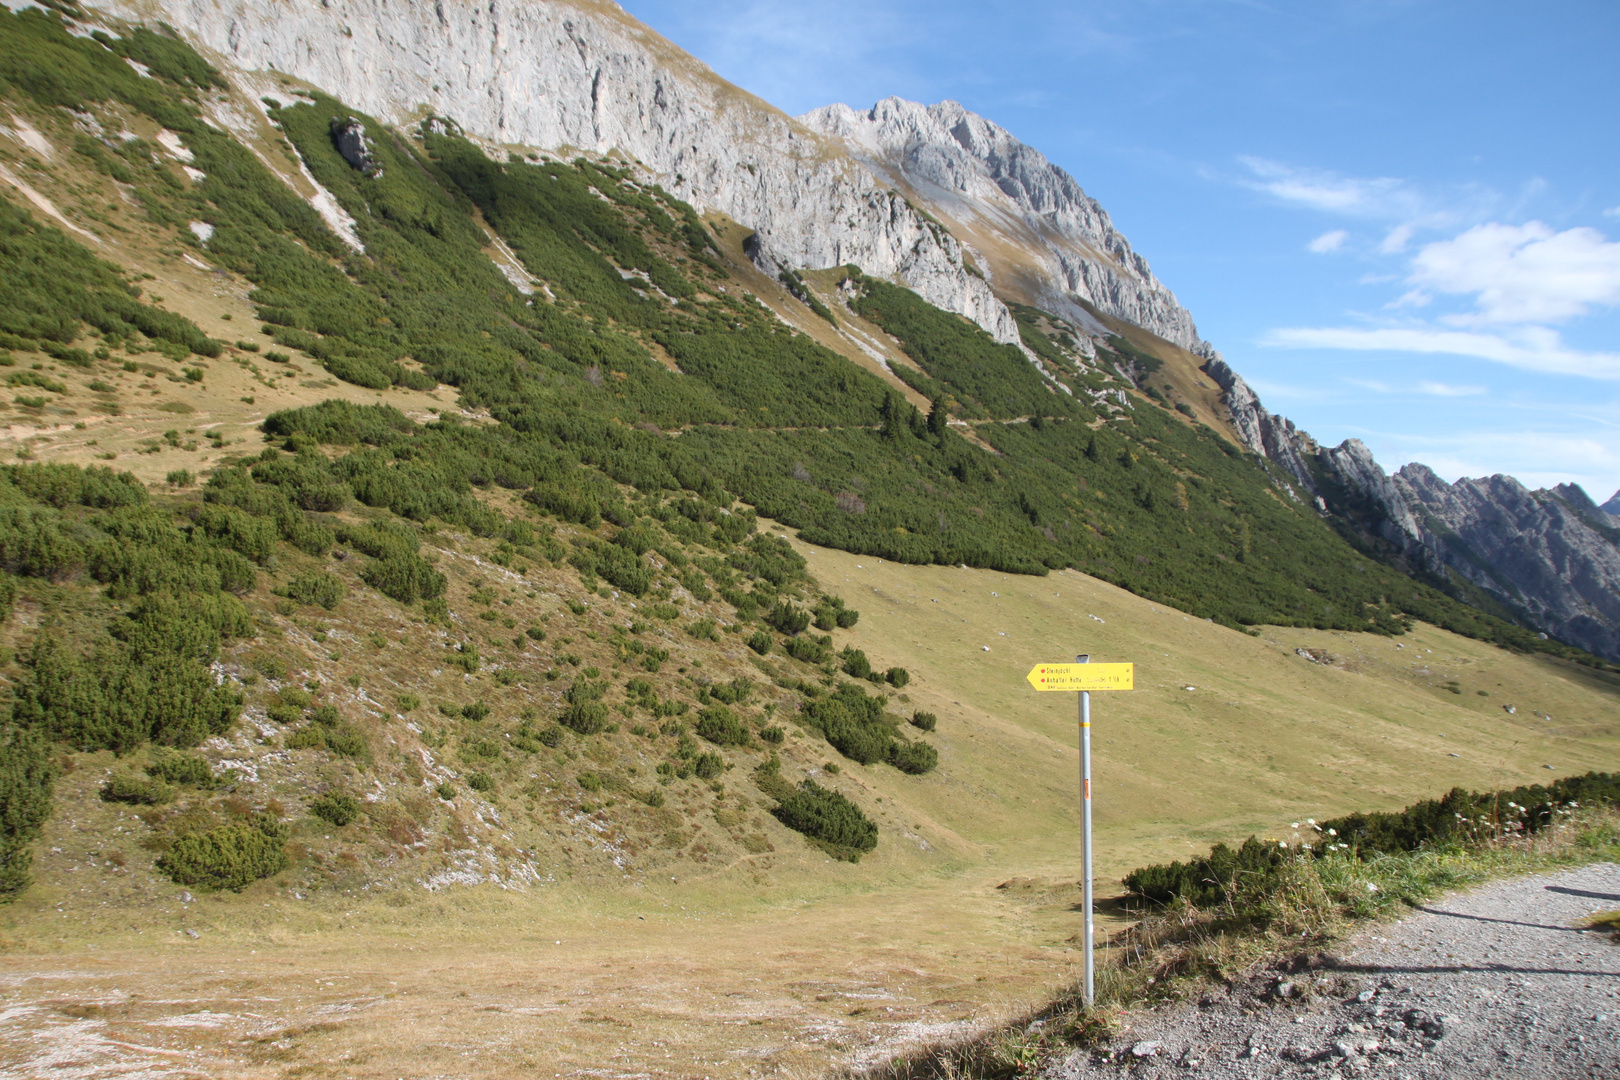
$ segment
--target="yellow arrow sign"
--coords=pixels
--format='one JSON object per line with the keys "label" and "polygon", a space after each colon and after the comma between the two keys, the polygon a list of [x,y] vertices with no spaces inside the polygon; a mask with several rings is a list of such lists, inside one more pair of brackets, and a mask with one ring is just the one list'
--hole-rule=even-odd
{"label": "yellow arrow sign", "polygon": [[1078,663],[1061,664],[1043,664],[1033,667],[1026,677],[1030,684],[1038,691],[1109,691],[1134,689],[1134,663],[1076,664]]}

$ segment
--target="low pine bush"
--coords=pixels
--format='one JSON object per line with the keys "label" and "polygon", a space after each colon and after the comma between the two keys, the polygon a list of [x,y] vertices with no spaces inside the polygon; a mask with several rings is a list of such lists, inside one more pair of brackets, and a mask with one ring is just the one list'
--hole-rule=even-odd
{"label": "low pine bush", "polygon": [[810,613],[784,600],[773,606],[765,618],[768,623],[783,634],[791,636],[800,634],[810,626],[811,617]]}
{"label": "low pine bush", "polygon": [[291,750],[311,748],[325,748],[327,744],[325,728],[318,724],[312,723],[299,728],[288,734],[284,742],[285,748]]}
{"label": "low pine bush", "polygon": [[170,754],[159,758],[145,768],[150,777],[173,784],[191,786],[206,789],[218,786],[219,781],[208,762],[199,756],[187,754]]}
{"label": "low pine bush", "polygon": [[857,863],[861,856],[876,847],[878,831],[876,824],[866,817],[859,807],[837,791],[822,787],[807,778],[798,788],[787,793],[773,813],[785,826],[800,832],[835,858]]}
{"label": "low pine bush", "polygon": [[310,814],[338,827],[346,826],[358,818],[361,807],[360,803],[354,796],[344,793],[330,793],[313,800],[309,805]]}
{"label": "low pine bush", "polygon": [[173,788],[160,780],[140,778],[130,773],[116,773],[100,791],[100,798],[106,802],[118,802],[136,805],[159,805],[172,801],[175,793]]}
{"label": "low pine bush", "polygon": [[771,653],[774,642],[770,634],[762,630],[756,630],[745,639],[747,646],[756,653],[762,656]]}
{"label": "low pine bush", "polygon": [[919,775],[929,772],[938,765],[938,753],[936,748],[926,743],[897,740],[891,744],[888,760],[891,765],[903,772],[913,775]]}
{"label": "low pine bush", "polygon": [[179,884],[203,889],[240,891],[253,882],[280,872],[290,865],[281,841],[257,827],[234,824],[179,837],[157,861],[156,866]]}
{"label": "low pine bush", "polygon": [[1459,850],[1497,840],[1536,833],[1583,806],[1620,806],[1620,775],[1594,772],[1544,785],[1530,785],[1503,791],[1482,793],[1456,788],[1441,798],[1421,801],[1397,812],[1356,813],[1312,825],[1317,838],[1292,849],[1251,837],[1235,850],[1224,844],[1215,845],[1207,857],[1139,868],[1124,877],[1124,884],[1130,894],[1161,905],[1180,899],[1199,907],[1229,901],[1240,891],[1248,895],[1263,895],[1295,858],[1319,859],[1330,855],[1359,861],[1425,850]]}
{"label": "low pine bush", "polygon": [[338,578],[323,570],[297,575],[287,585],[284,591],[286,596],[305,604],[316,604],[327,610],[335,609],[346,593],[346,588]]}
{"label": "low pine bush", "polygon": [[937,725],[937,715],[931,712],[919,710],[914,712],[910,721],[912,725],[927,733],[935,730]]}
{"label": "low pine bush", "polygon": [[723,705],[715,705],[700,710],[695,728],[698,735],[719,746],[744,746],[751,742],[749,731],[741,722],[734,711]]}
{"label": "low pine bush", "polygon": [[493,792],[496,786],[495,781],[487,774],[481,771],[472,773],[468,778],[468,786],[474,790],[486,794]]}

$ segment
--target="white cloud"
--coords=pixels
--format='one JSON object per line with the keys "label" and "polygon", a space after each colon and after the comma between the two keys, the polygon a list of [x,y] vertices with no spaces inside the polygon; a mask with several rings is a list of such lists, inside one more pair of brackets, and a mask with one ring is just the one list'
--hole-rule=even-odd
{"label": "white cloud", "polygon": [[1440,354],[1475,357],[1531,371],[1620,381],[1620,353],[1585,352],[1566,347],[1556,332],[1543,327],[1524,327],[1509,334],[1437,329],[1425,326],[1396,328],[1292,328],[1273,330],[1262,338],[1261,344],[1275,347]]}
{"label": "white cloud", "polygon": [[1604,217],[1620,218],[1620,206],[1619,206],[1602,211]]}
{"label": "white cloud", "polygon": [[1455,386],[1433,381],[1424,381],[1419,384],[1420,392],[1431,396],[1448,397],[1460,397],[1484,395],[1487,391],[1484,386]]}
{"label": "white cloud", "polygon": [[1325,170],[1301,168],[1259,157],[1245,156],[1238,159],[1250,172],[1253,178],[1242,182],[1248,187],[1265,192],[1283,201],[1318,210],[1378,218],[1401,218],[1414,216],[1420,211],[1419,198],[1404,181],[1393,178],[1353,178]]}
{"label": "white cloud", "polygon": [[1385,254],[1392,254],[1404,251],[1416,228],[1416,223],[1408,222],[1392,228],[1379,245],[1379,252]]}
{"label": "white cloud", "polygon": [[1456,325],[1557,322],[1584,314],[1593,306],[1620,305],[1620,242],[1612,242],[1596,230],[1582,226],[1557,233],[1541,222],[1533,221],[1519,227],[1495,223],[1475,226],[1453,239],[1427,244],[1414,258],[1409,282],[1447,294],[1474,294],[1478,312],[1448,319]]}
{"label": "white cloud", "polygon": [[1332,253],[1340,250],[1344,242],[1348,237],[1347,231],[1340,229],[1324,233],[1313,240],[1307,245],[1309,251],[1320,254]]}

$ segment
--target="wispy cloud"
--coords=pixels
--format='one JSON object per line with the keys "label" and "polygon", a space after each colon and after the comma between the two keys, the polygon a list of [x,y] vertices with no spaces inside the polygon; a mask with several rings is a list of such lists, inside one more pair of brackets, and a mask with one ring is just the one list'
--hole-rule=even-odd
{"label": "wispy cloud", "polygon": [[1542,327],[1525,327],[1513,332],[1494,333],[1439,329],[1428,326],[1377,328],[1290,328],[1273,330],[1262,337],[1261,344],[1275,347],[1438,354],[1473,357],[1541,373],[1571,375],[1608,380],[1620,380],[1620,353],[1582,351],[1565,346],[1558,332]]}
{"label": "wispy cloud", "polygon": [[1251,175],[1239,182],[1252,189],[1264,192],[1284,202],[1318,210],[1376,219],[1413,217],[1422,212],[1422,198],[1405,181],[1394,178],[1355,178],[1326,170],[1298,167],[1261,157],[1243,156],[1238,159]]}
{"label": "wispy cloud", "polygon": [[1340,229],[1324,233],[1311,241],[1307,246],[1308,250],[1314,253],[1323,254],[1335,252],[1341,249],[1349,234],[1346,230]]}
{"label": "wispy cloud", "polygon": [[1464,386],[1456,386],[1434,381],[1424,381],[1419,384],[1419,391],[1426,395],[1442,397],[1464,397],[1485,395],[1487,391],[1485,387],[1472,385]]}

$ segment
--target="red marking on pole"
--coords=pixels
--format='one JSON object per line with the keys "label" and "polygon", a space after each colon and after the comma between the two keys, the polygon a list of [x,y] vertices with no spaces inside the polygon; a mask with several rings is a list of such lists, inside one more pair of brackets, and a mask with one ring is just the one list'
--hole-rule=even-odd
{"label": "red marking on pole", "polygon": [[1089,778],[1084,781],[1084,799],[1088,801],[1091,799],[1091,782]]}

